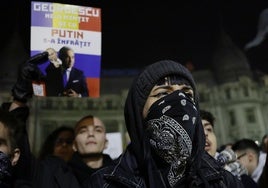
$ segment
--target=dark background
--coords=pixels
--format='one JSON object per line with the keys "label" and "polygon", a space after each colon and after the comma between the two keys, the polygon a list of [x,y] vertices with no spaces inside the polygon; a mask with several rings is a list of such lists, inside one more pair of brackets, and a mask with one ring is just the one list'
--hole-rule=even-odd
{"label": "dark background", "polygon": [[[220,0],[207,1],[203,0],[173,1],[156,1],[152,2],[136,1],[96,0],[92,1],[88,0],[74,0],[56,1],[45,1],[97,7],[102,8],[102,70],[142,69],[145,65],[161,59],[171,59],[176,60],[184,64],[191,61],[195,69],[204,69],[210,66],[211,53],[219,36],[219,31],[222,29],[228,34],[236,45],[243,50],[245,44],[252,40],[255,36],[257,32],[257,25],[260,12],[267,7],[267,0],[259,0],[249,1],[238,0],[234,1]],[[9,53],[2,53],[2,59],[8,60],[13,58],[16,61],[22,61],[29,56],[30,48],[30,0],[24,0],[17,1],[13,0],[8,0],[7,6],[1,5],[2,30],[1,37],[1,50],[7,50],[14,51],[14,56]],[[257,51],[251,52],[246,52],[249,58],[252,67],[264,66],[267,71],[268,57],[267,48],[260,46]],[[15,31],[18,33],[22,44],[11,48],[9,46],[10,39]]]}

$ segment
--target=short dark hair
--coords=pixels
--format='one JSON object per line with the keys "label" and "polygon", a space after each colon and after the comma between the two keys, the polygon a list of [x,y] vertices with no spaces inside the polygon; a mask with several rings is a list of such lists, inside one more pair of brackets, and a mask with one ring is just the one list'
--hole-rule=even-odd
{"label": "short dark hair", "polygon": [[208,120],[206,121],[210,122],[210,124],[214,127],[215,118],[211,112],[201,109],[200,110],[200,115],[201,119]]}
{"label": "short dark hair", "polygon": [[258,145],[256,144],[254,140],[246,138],[242,138],[244,139],[241,139],[237,141],[232,145],[232,149],[235,151],[245,150],[250,149],[254,151],[255,151],[255,153],[259,156],[260,149]]}
{"label": "short dark hair", "polygon": [[11,150],[15,150],[14,149],[19,147],[19,144],[24,134],[24,127],[23,123],[19,120],[13,115],[9,112],[2,109],[0,109],[0,121],[3,125],[4,127],[8,129],[8,137],[11,144]]}

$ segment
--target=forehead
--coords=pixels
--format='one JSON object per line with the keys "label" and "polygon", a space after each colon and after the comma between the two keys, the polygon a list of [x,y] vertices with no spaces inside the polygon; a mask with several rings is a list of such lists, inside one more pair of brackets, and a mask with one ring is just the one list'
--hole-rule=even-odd
{"label": "forehead", "polygon": [[157,85],[181,85],[185,84],[183,85],[189,85],[190,87],[190,83],[189,80],[188,80],[185,78],[179,75],[170,75],[160,78],[156,84]]}
{"label": "forehead", "polygon": [[202,119],[202,123],[204,126],[207,125],[211,125],[211,124],[208,120],[204,119]]}
{"label": "forehead", "polygon": [[67,53],[67,55],[71,56],[75,55],[74,54],[73,50],[68,50]]}
{"label": "forehead", "polygon": [[96,126],[105,128],[104,125],[104,124],[99,118],[93,117],[94,118],[90,117],[88,117],[84,119],[79,122],[78,123],[76,127],[76,130],[80,129],[81,127]]}
{"label": "forehead", "polygon": [[65,131],[60,132],[58,136],[60,138],[72,138],[74,136],[72,132],[67,130],[63,130]]}
{"label": "forehead", "polygon": [[201,120],[202,122],[202,124],[204,128],[210,128],[214,129],[213,125],[207,120],[203,119]]}

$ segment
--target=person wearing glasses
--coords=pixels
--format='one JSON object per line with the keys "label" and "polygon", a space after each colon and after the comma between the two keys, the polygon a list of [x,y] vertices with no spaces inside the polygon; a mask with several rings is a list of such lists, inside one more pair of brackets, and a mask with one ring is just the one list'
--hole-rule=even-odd
{"label": "person wearing glasses", "polygon": [[61,126],[56,129],[50,134],[48,135],[41,148],[39,155],[39,159],[42,160],[47,157],[47,156],[52,155],[56,156],[62,159],[67,162],[70,160],[74,152],[72,146],[74,138],[74,132],[73,128],[65,126]]}
{"label": "person wearing glasses", "polygon": [[240,163],[244,166],[245,166],[248,172],[248,175],[252,177],[253,172],[254,172],[258,165],[259,161],[260,149],[258,145],[256,144],[254,140],[246,138],[244,138],[237,141],[233,144],[232,148],[235,152]]}

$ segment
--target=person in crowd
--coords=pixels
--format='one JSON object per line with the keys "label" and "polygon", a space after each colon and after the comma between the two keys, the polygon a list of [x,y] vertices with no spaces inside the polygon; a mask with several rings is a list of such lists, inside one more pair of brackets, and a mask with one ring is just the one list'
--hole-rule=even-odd
{"label": "person in crowd", "polygon": [[237,155],[237,157],[241,164],[246,167],[247,170],[250,177],[251,175],[251,178],[254,171],[255,171],[258,165],[259,161],[259,157],[260,151],[259,147],[255,142],[254,140],[248,138],[244,138],[237,141],[233,144],[232,148],[235,152]]}
{"label": "person in crowd", "polygon": [[198,95],[193,77],[189,71],[181,64],[171,60],[161,60],[146,67],[134,81],[128,93],[124,108],[125,122],[131,140],[124,152],[118,159],[115,164],[102,168],[93,174],[87,183],[88,187],[138,187],[142,188],[185,187],[243,187],[243,183],[230,173],[222,168],[215,159],[205,152],[205,137],[203,127],[199,116]]}
{"label": "person in crowd", "polygon": [[266,162],[267,156],[268,137],[268,136],[266,133],[262,138],[260,146],[260,151],[259,160],[257,168],[253,171],[252,175],[251,175],[253,179],[257,182],[258,182],[261,175]]}
{"label": "person in crowd", "polygon": [[261,148],[261,152],[263,153],[267,153],[268,139],[268,134],[265,134],[262,138],[260,146]]}
{"label": "person in crowd", "polygon": [[[104,125],[100,119],[89,115],[81,119],[76,126],[75,139],[76,137],[74,148],[77,153],[70,163],[66,162],[56,155],[48,155],[41,160],[36,160],[31,154],[29,143],[23,144],[24,150],[28,149],[25,153],[26,159],[22,164],[27,164],[27,168],[31,172],[25,177],[29,178],[24,183],[29,187],[35,187],[44,188],[48,187],[67,188],[80,188],[81,186],[79,180],[83,180],[84,176],[89,177],[91,173],[112,161],[109,156],[101,153],[107,145],[106,133]],[[35,57],[35,60],[29,61],[21,66],[19,73],[20,78],[15,84],[12,90],[13,102],[4,105],[9,112],[18,111],[18,116],[15,118],[23,119],[23,126],[25,130],[24,137],[28,142],[28,136],[26,130],[26,123],[29,113],[29,108],[27,105],[27,101],[33,96],[33,90],[30,86],[33,80],[38,81],[44,78],[37,65],[45,61],[48,54],[44,52],[41,57]],[[65,144],[65,137],[64,140],[57,140],[56,142]],[[82,174],[77,168],[84,170]],[[26,171],[25,169],[21,168],[20,171]],[[86,145],[91,145],[88,149]],[[75,170],[78,173],[74,173]]]}
{"label": "person in crowd", "polygon": [[74,50],[66,46],[64,46],[58,51],[58,55],[59,61],[55,56],[56,53],[54,49],[48,48],[47,50],[49,54],[48,58],[49,58],[50,62],[57,62],[55,63],[51,63],[47,66],[46,71],[46,88],[47,96],[57,96],[80,97],[85,97],[89,96],[87,87],[86,78],[82,70],[74,67],[75,61],[75,55]]}
{"label": "person in crowd", "polygon": [[[44,76],[35,63],[37,62],[41,64],[47,61],[48,56],[48,52],[45,51],[30,58],[26,61],[20,64],[18,69],[17,78],[16,82],[12,88],[11,92],[13,97],[13,102],[3,102],[1,105],[1,114],[7,119],[12,122],[13,121],[12,125],[1,122],[7,126],[3,130],[2,128],[3,134],[5,129],[10,125],[12,131],[10,131],[8,135],[11,140],[7,140],[7,143],[10,149],[10,152],[13,152],[13,157],[10,158],[12,162],[12,183],[13,187],[31,187],[31,181],[33,178],[33,172],[32,163],[34,156],[30,150],[30,146],[26,126],[26,122],[28,118],[29,113],[29,109],[26,104],[27,100],[33,96],[32,80],[44,81]],[[4,145],[5,139],[1,137],[1,145],[5,146]],[[14,138],[16,141],[16,147],[14,144]],[[5,161],[3,157],[2,159],[3,163]],[[7,116],[13,116],[10,118]],[[13,148],[11,148],[11,142]],[[15,138],[10,137],[15,136]]]}
{"label": "person in crowd", "polygon": [[21,124],[13,115],[2,109],[0,109],[0,187],[3,188],[8,188],[15,187],[15,183],[17,180],[13,171],[19,160],[21,152],[21,150],[19,146],[19,141],[20,143],[22,136],[23,138],[23,130]]}
{"label": "person in crowd", "polygon": [[243,165],[238,161],[234,151],[229,148],[227,148],[223,150],[219,153],[217,151],[217,140],[214,129],[216,119],[215,118],[213,114],[209,111],[201,109],[200,111],[200,115],[205,134],[206,139],[205,150],[220,163],[223,167],[224,168],[229,171],[235,176],[239,179],[241,179],[242,182],[245,188],[258,188],[258,186],[256,182],[248,175],[247,171]]}
{"label": "person in crowd", "polygon": [[44,142],[42,146],[39,154],[39,158],[40,160],[44,160],[47,156],[52,155],[56,156],[62,159],[67,162],[72,158],[73,152],[74,152],[72,147],[73,145],[74,136],[74,132],[73,128],[65,126],[61,126],[61,127],[56,128],[53,132],[48,135]]}
{"label": "person in crowd", "polygon": [[217,151],[217,139],[214,131],[214,127],[215,117],[208,111],[202,110],[201,108],[200,113],[200,115],[206,138],[205,149],[209,154],[215,158],[217,158],[218,154],[219,154]]}
{"label": "person in crowd", "polygon": [[47,157],[43,160],[39,160],[31,153],[30,147],[29,140],[26,127],[27,127],[27,122],[30,110],[26,102],[33,97],[32,80],[37,82],[45,80],[44,76],[38,67],[38,64],[44,63],[48,58],[48,52],[46,51],[32,57],[28,60],[20,65],[17,80],[12,89],[12,94],[13,98],[12,102],[6,102],[1,105],[1,109],[10,114],[17,120],[21,123],[23,131],[23,135],[19,138],[18,144],[20,151],[20,156],[18,161],[13,171],[14,173],[14,181],[16,185],[13,187],[24,188],[30,188],[34,187],[43,188],[51,187],[64,188],[80,188],[80,186],[70,167],[69,167],[65,161],[53,155]]}
{"label": "person in crowd", "polygon": [[[258,184],[260,188],[266,188],[268,184],[268,156],[267,154],[265,160],[265,164],[264,166],[261,174],[258,180]],[[268,144],[266,144],[266,149],[264,150],[268,151]]]}
{"label": "person in crowd", "polygon": [[103,121],[99,118],[92,115],[88,115],[81,118],[76,124],[74,129],[75,131],[75,137],[73,147],[73,149],[75,152],[72,158],[69,163],[74,173],[81,185],[85,184],[84,183],[90,176],[92,174],[99,169],[109,165],[113,163],[112,158],[107,154],[102,153],[106,149],[108,145],[108,141],[106,137],[106,129]]}

